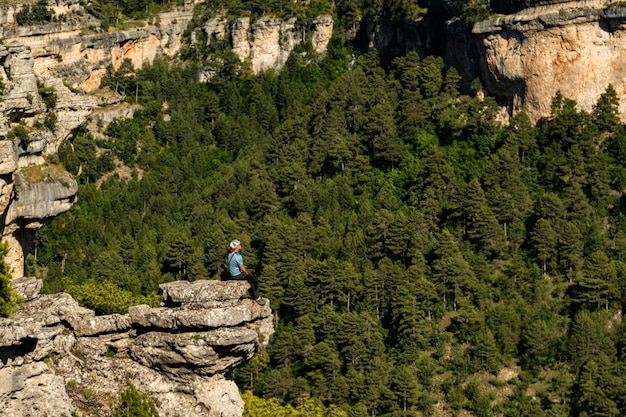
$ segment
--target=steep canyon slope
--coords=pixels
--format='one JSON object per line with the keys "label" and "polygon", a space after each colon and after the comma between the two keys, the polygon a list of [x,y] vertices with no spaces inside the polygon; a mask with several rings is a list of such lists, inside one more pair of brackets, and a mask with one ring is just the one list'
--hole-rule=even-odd
{"label": "steep canyon slope", "polygon": [[[163,287],[165,307],[157,309],[137,305],[126,315],[97,317],[64,295],[38,296],[34,290],[24,308],[0,327],[0,407],[16,415],[36,407],[49,416],[68,414],[84,406],[111,407],[128,374],[142,392],[151,392],[159,401],[163,417],[183,412],[186,416],[241,415],[242,405],[236,389],[223,375],[250,357],[272,334],[270,306],[239,299],[245,291],[238,283],[224,289],[208,289],[213,283],[183,288]],[[108,66],[117,69],[126,58],[137,67],[161,54],[175,56],[183,44],[184,33],[194,15],[192,2],[131,29],[106,32],[92,29],[99,23],[84,12],[79,2],[62,0],[51,6],[57,14],[68,15],[66,20],[45,25],[19,26],[14,23],[18,5],[0,8],[1,35],[0,68],[4,99],[0,104],[0,210],[3,214],[3,240],[11,245],[9,261],[18,280],[24,273],[24,254],[28,253],[34,231],[51,218],[69,209],[76,199],[77,182],[53,160],[60,144],[107,103],[88,93],[97,90]],[[459,25],[454,18],[446,23],[446,62],[459,67],[465,76],[480,76],[488,92],[498,97],[511,111],[519,104],[525,107],[534,122],[549,115],[552,98],[558,90],[589,112],[609,83],[619,92],[621,117],[626,120],[625,8],[600,1],[568,2],[529,2],[501,9],[506,15],[469,26]],[[230,20],[217,15],[191,34],[191,41],[230,39],[232,50],[255,71],[282,68],[293,48],[308,35],[316,52],[322,55],[328,46],[335,22],[330,16],[319,16],[305,34],[295,21],[266,16],[255,21],[245,18]],[[406,40],[407,50],[419,49],[432,40],[418,31],[402,33],[393,34]],[[371,25],[370,46],[392,47],[389,33]],[[214,298],[198,300],[204,294],[214,294]]]}
{"label": "steep canyon slope", "polygon": [[[54,156],[61,142],[69,138],[77,127],[85,124],[89,117],[107,119],[107,111],[97,107],[116,103],[116,99],[97,97],[87,94],[98,89],[108,67],[117,70],[125,59],[138,68],[160,55],[173,56],[180,51],[184,32],[193,16],[195,3],[189,2],[148,22],[136,22],[133,29],[114,31],[93,30],[101,24],[86,12],[80,2],[62,0],[49,6],[61,20],[47,24],[20,26],[16,24],[15,17],[21,6],[15,5],[0,7],[0,36],[6,46],[0,49],[0,63],[3,67],[4,100],[0,109],[0,149],[2,153],[0,193],[0,212],[4,213],[3,240],[9,243],[10,251],[7,260],[16,278],[24,275],[24,258],[31,248],[34,231],[50,219],[71,207],[77,190],[77,184],[67,173],[48,164],[45,159]],[[253,23],[247,17],[230,22],[217,15],[191,35],[196,39],[199,31],[204,31],[208,39],[221,39],[228,35],[232,42],[232,48],[242,61],[248,61],[254,72],[270,68],[281,69],[295,46],[303,40],[307,30],[297,26],[295,17],[284,22],[272,17],[264,17]],[[309,33],[315,52],[324,54],[332,34],[333,21],[330,16],[321,16],[314,20]],[[7,136],[18,126],[26,126],[27,131],[16,139]],[[51,112],[57,122],[49,128],[43,128]],[[45,95],[54,98],[54,106],[46,105]],[[34,179],[24,173],[40,171]],[[112,117],[120,113],[111,111]]]}

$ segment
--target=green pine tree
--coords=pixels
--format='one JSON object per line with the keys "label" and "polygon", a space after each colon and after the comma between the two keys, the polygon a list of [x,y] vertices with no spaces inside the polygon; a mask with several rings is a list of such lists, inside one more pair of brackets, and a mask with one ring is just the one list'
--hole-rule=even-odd
{"label": "green pine tree", "polygon": [[4,260],[4,259],[8,252],[9,248],[7,242],[2,242],[0,245],[0,317],[10,317],[22,301],[20,296],[13,290],[11,282],[12,278],[9,265]]}

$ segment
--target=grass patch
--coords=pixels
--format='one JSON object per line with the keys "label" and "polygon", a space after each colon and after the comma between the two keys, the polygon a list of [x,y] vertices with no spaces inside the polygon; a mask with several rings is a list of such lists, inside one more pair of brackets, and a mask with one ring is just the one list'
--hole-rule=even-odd
{"label": "grass patch", "polygon": [[42,165],[32,165],[22,168],[19,172],[25,182],[29,184],[34,184],[39,183],[51,178],[67,177],[68,173],[61,164],[44,164]]}
{"label": "grass patch", "polygon": [[93,390],[86,388],[83,391],[83,395],[86,400],[89,400],[95,397],[95,393]]}

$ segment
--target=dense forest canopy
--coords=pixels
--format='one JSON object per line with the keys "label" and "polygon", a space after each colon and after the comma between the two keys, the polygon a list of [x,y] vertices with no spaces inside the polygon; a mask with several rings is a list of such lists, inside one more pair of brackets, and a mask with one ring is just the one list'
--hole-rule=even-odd
{"label": "dense forest canopy", "polygon": [[[218,279],[230,239],[242,240],[247,267],[259,278],[262,295],[270,299],[278,330],[268,347],[235,375],[247,398],[247,415],[301,415],[293,407],[308,405],[320,416],[418,416],[471,414],[478,416],[616,416],[626,414],[626,332],[620,314],[626,295],[626,219],[624,215],[626,178],[626,134],[617,114],[617,93],[608,85],[592,114],[577,110],[575,101],[556,95],[550,117],[534,127],[521,108],[504,124],[499,106],[474,83],[472,91],[460,91],[460,75],[439,57],[419,57],[415,51],[383,63],[375,50],[353,59],[351,45],[338,35],[321,61],[305,46],[292,55],[280,74],[270,70],[254,75],[224,50],[220,69],[209,83],[199,83],[198,72],[212,51],[188,51],[185,63],[160,58],[138,70],[127,63],[104,80],[142,105],[132,119],[115,120],[100,137],[83,130],[59,149],[59,159],[80,181],[79,203],[36,235],[37,258],[28,256],[29,271],[43,278],[46,292],[66,291],[99,313],[123,312],[130,304],[155,302],[159,283],[174,280]],[[130,179],[116,174],[119,165],[132,171]]]}

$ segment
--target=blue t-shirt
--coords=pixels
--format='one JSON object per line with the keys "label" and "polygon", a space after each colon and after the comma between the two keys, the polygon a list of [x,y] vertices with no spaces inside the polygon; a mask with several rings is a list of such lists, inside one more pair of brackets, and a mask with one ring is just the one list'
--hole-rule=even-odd
{"label": "blue t-shirt", "polygon": [[229,272],[231,276],[235,276],[240,274],[241,272],[239,265],[243,265],[243,258],[241,254],[237,252],[231,252],[228,256],[228,262]]}

